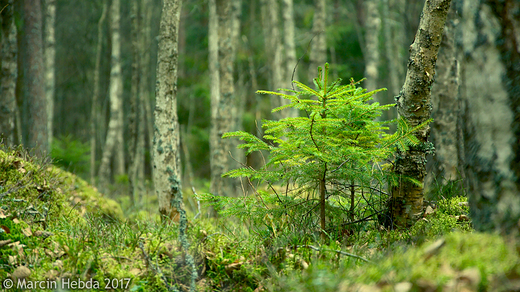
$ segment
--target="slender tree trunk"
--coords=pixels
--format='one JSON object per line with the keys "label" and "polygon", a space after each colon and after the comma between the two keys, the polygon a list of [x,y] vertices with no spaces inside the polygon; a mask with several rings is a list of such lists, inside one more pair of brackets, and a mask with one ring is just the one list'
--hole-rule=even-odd
{"label": "slender tree trunk", "polygon": [[[230,155],[234,143],[229,139],[224,140],[221,138],[224,133],[234,130],[236,118],[234,79],[233,80],[234,55],[232,25],[232,2],[229,0],[218,0],[216,3],[216,12],[218,24],[218,62],[219,84],[219,94],[216,112],[212,112],[213,120],[213,130],[212,141],[214,145],[211,149],[211,172],[212,170],[211,192],[216,195],[235,196],[235,190],[234,181],[228,178],[222,178],[222,175],[227,172],[232,164]],[[212,111],[216,110],[212,107]]]}
{"label": "slender tree trunk", "polygon": [[37,148],[37,154],[46,155],[49,151],[47,124],[48,117],[47,114],[47,104],[45,96],[45,85],[42,31],[42,13],[40,0],[25,0],[23,5],[24,23],[24,35],[22,43],[24,47],[22,59],[24,62],[24,84],[26,87],[25,94],[28,106],[28,148]]}
{"label": "slender tree trunk", "polygon": [[217,127],[219,99],[220,87],[220,75],[218,70],[219,48],[219,43],[218,28],[219,24],[216,5],[216,0],[209,0],[209,26],[208,31],[209,63],[210,85],[211,109],[211,117],[210,142],[210,156],[211,178],[211,187],[210,191],[214,193],[218,191],[217,187],[218,187],[217,181],[221,180],[222,171],[219,166],[217,160],[217,154],[221,145]]}
{"label": "slender tree trunk", "polygon": [[323,66],[326,61],[326,48],[327,50],[326,41],[326,0],[314,0],[316,9],[314,13],[313,30],[312,28],[313,37],[311,45],[310,61],[310,65],[308,73],[308,78],[311,83],[315,77],[317,70],[318,66]]}
{"label": "slender tree trunk", "polygon": [[[152,152],[153,138],[153,119],[152,117],[153,113],[151,109],[150,88],[150,80],[149,76],[151,61],[150,55],[151,39],[151,21],[152,17],[151,0],[141,0],[141,12],[143,15],[143,24],[141,25],[142,43],[141,64],[140,68],[142,72],[141,74],[140,89],[140,95],[142,102],[142,109],[144,112],[143,116],[144,120],[143,125],[145,127],[147,135],[146,139],[149,146],[150,153]],[[153,162],[151,159],[149,164],[152,180],[153,178]],[[143,154],[143,168],[145,163],[145,153],[143,148],[142,156]]]}
{"label": "slender tree trunk", "polygon": [[162,216],[179,222],[179,240],[186,266],[190,268],[189,286],[191,291],[195,291],[195,282],[197,275],[194,259],[189,253],[189,244],[186,233],[188,223],[183,203],[181,180],[180,145],[180,129],[177,114],[177,82],[178,60],[178,43],[179,23],[182,4],[181,0],[164,0],[160,25],[158,55],[157,64],[156,103],[155,112],[153,156],[154,164],[154,183],[159,202],[159,210]]}
{"label": "slender tree trunk", "polygon": [[149,4],[149,0],[141,0],[140,13],[140,17],[141,21],[139,27],[138,37],[139,61],[139,68],[140,74],[139,85],[137,119],[137,136],[135,160],[136,166],[136,172],[135,176],[136,184],[136,191],[137,201],[139,203],[145,191],[145,145],[145,141],[148,137],[146,135],[146,105],[148,101],[149,87],[149,78],[150,54],[149,50],[150,44],[149,32],[150,26],[151,10]]}
{"label": "slender tree trunk", "polygon": [[[262,0],[262,20],[265,27],[264,34],[269,70],[269,84],[270,88],[277,89],[285,87],[283,80],[284,79],[282,53],[283,47],[281,41],[279,15],[279,9],[278,0]],[[273,95],[271,98],[271,108],[275,108],[287,104],[287,101],[278,96]],[[284,114],[281,112],[273,113],[274,119],[278,119],[283,118]]]}
{"label": "slender tree trunk", "polygon": [[98,22],[98,33],[96,53],[96,62],[94,74],[94,79],[93,92],[91,113],[90,128],[90,181],[93,186],[95,184],[96,164],[97,131],[96,130],[100,120],[99,116],[100,108],[99,104],[100,88],[100,72],[102,51],[103,29],[103,24],[106,17],[107,11],[107,4],[106,0],[103,3],[102,13],[100,18]]}
{"label": "slender tree trunk", "polygon": [[124,146],[121,141],[122,127],[123,127],[121,118],[122,114],[122,94],[123,88],[121,70],[121,64],[120,55],[121,57],[120,27],[120,0],[112,0],[111,9],[111,35],[112,43],[111,62],[110,85],[110,117],[105,144],[100,166],[99,173],[100,187],[105,188],[110,179],[110,161],[113,156],[116,162],[115,169],[116,174],[121,174],[120,164],[122,159],[115,157],[120,155],[113,153],[119,151]]}
{"label": "slender tree trunk", "polygon": [[366,14],[365,25],[365,66],[365,75],[366,79],[365,84],[366,90],[371,91],[377,89],[377,87],[379,76],[379,64],[380,60],[379,45],[379,35],[381,19],[378,6],[378,0],[366,0],[365,3]]}
{"label": "slender tree trunk", "polygon": [[47,131],[48,145],[52,145],[53,133],[54,101],[55,89],[55,29],[56,7],[56,0],[44,0],[45,12],[45,37],[44,41],[45,73],[45,92],[47,104]]}
{"label": "slender tree trunk", "polygon": [[459,63],[457,59],[457,52],[455,44],[455,33],[457,20],[455,10],[455,5],[452,5],[445,26],[437,61],[435,81],[432,88],[432,94],[431,98],[433,107],[432,114],[434,121],[432,124],[431,141],[435,146],[436,153],[432,156],[430,161],[431,167],[426,179],[426,185],[432,184],[434,178],[440,183],[444,185],[458,178],[458,165],[459,161],[458,142],[457,136],[458,132],[459,98]]}
{"label": "slender tree trunk", "polygon": [[469,186],[468,195],[473,226],[480,231],[497,231],[519,235],[520,203],[520,153],[519,149],[520,133],[520,70],[520,39],[518,22],[515,26],[515,13],[520,12],[520,4],[516,1],[476,1],[463,0],[462,5],[462,15],[460,27],[464,57],[461,73],[461,98],[465,104],[464,112],[465,130],[464,137],[467,181]]}
{"label": "slender tree trunk", "polygon": [[[448,11],[452,0],[426,0],[417,33],[414,41],[410,47],[410,56],[406,78],[400,94],[397,99],[398,114],[413,127],[427,121],[431,116],[431,87],[434,81],[436,60]],[[408,151],[404,152],[398,151],[394,167],[394,172],[401,177],[397,186],[392,186],[389,204],[391,214],[394,224],[402,227],[411,226],[422,213],[423,203],[423,184],[426,171],[426,154],[432,150],[432,145],[428,141],[429,125],[414,133],[415,137],[420,141],[419,145],[410,147]],[[411,182],[405,178],[409,177],[418,181],[420,185]]]}
{"label": "slender tree trunk", "polygon": [[[284,87],[288,88],[292,88],[292,80],[298,77],[296,65],[295,34],[294,13],[293,0],[283,0],[283,5],[282,12],[283,10],[284,31],[283,40],[284,38],[285,61],[285,78],[283,81]],[[296,117],[300,114],[297,109],[292,108],[282,112],[282,116],[285,117],[289,116],[292,117]],[[282,102],[288,105],[289,101],[285,100],[284,99]]]}
{"label": "slender tree trunk", "polygon": [[14,0],[10,0],[7,7],[4,8],[3,17],[3,25],[1,33],[1,53],[0,92],[0,139],[7,145],[14,145],[15,137],[14,138],[15,126],[16,98],[16,80],[18,76],[17,56],[18,52],[17,47],[17,32],[13,14],[14,10],[13,3]]}
{"label": "slender tree trunk", "polygon": [[129,170],[130,192],[132,201],[134,206],[138,204],[139,198],[137,184],[138,182],[137,177],[138,169],[140,166],[140,156],[138,152],[138,145],[139,135],[138,131],[140,115],[139,114],[139,109],[141,108],[139,95],[140,81],[140,63],[140,25],[139,0],[132,0],[131,5],[131,26],[132,58],[132,77],[130,103],[130,111],[129,122],[130,134],[129,153],[130,161]]}
{"label": "slender tree trunk", "polygon": [[382,0],[382,16],[381,18],[384,22],[383,26],[384,40],[385,51],[387,67],[389,82],[389,95],[392,99],[390,102],[394,102],[392,98],[398,94],[399,86],[399,77],[400,75],[396,72],[399,72],[397,63],[398,61],[397,53],[394,47],[394,39],[392,36],[392,19],[390,15],[390,7],[389,0]]}
{"label": "slender tree trunk", "polygon": [[115,153],[114,168],[114,176],[122,175],[126,173],[125,168],[125,155],[124,128],[123,130],[124,122],[123,99],[123,77],[121,69],[122,65],[121,52],[121,33],[120,29],[121,23],[120,17],[121,7],[120,0],[117,0],[118,4],[117,15],[117,21],[112,21],[113,31],[112,46],[116,46],[114,53],[114,61],[118,62],[115,66],[118,73],[113,77],[118,79],[119,88],[117,94],[119,101],[120,108],[117,112],[117,123],[118,125],[116,135],[117,142],[114,148]]}
{"label": "slender tree trunk", "polygon": [[156,104],[155,111],[153,156],[154,166],[154,184],[159,203],[159,210],[164,219],[168,218],[177,222],[181,221],[182,198],[180,152],[179,128],[177,113],[177,105],[178,33],[181,8],[181,2],[177,0],[165,0],[161,20],[159,38],[158,59],[157,63]]}

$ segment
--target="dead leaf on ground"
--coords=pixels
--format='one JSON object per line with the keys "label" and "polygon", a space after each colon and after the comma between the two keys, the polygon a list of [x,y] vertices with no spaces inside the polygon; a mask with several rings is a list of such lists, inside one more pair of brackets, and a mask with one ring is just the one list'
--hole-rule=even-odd
{"label": "dead leaf on ground", "polygon": [[427,206],[425,211],[424,216],[425,216],[435,213],[435,211],[431,206]]}
{"label": "dead leaf on ground", "polygon": [[412,287],[413,287],[412,283],[408,282],[401,282],[394,285],[394,291],[397,292],[407,292],[411,291]]}
{"label": "dead leaf on ground", "polygon": [[20,279],[24,279],[30,275],[31,274],[31,270],[28,268],[24,266],[18,266],[14,271],[11,276],[12,276],[12,278],[16,280]]}
{"label": "dead leaf on ground", "polygon": [[6,239],[8,240],[1,240],[0,243],[0,247],[2,247],[12,242],[12,240],[10,239]]}
{"label": "dead leaf on ground", "polygon": [[32,231],[31,231],[30,227],[26,227],[28,228],[25,228],[21,230],[23,234],[27,237],[29,237],[33,235]]}
{"label": "dead leaf on ground", "polygon": [[425,261],[432,257],[432,256],[436,255],[445,244],[446,243],[444,239],[439,239],[432,244],[426,248],[424,253],[425,255]]}

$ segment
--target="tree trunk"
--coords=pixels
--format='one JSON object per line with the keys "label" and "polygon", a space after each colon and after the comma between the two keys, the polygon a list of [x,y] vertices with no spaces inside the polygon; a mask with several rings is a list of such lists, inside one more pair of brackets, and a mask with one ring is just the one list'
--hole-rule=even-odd
{"label": "tree trunk", "polygon": [[96,53],[96,61],[94,75],[93,93],[91,110],[90,131],[90,183],[95,186],[96,162],[97,133],[96,129],[100,119],[99,116],[100,108],[99,104],[100,86],[100,73],[102,49],[103,31],[103,24],[106,17],[107,9],[107,4],[106,0],[103,3],[102,14],[98,22],[98,33]]}
{"label": "tree trunk", "polygon": [[[275,89],[275,90],[280,88],[287,87],[288,83],[283,82],[284,75],[283,73],[282,48],[280,31],[279,10],[278,0],[262,0],[261,4],[262,6],[262,21],[264,24],[264,38],[267,55],[269,73],[269,87]],[[272,95],[270,100],[271,102],[271,108],[275,108],[287,104],[287,100],[285,100],[279,96]],[[273,113],[273,118],[278,119],[283,118],[285,111],[283,112],[279,112]]]}
{"label": "tree trunk", "polygon": [[44,0],[45,12],[45,37],[44,41],[45,73],[45,92],[47,104],[47,131],[48,145],[52,145],[53,133],[54,101],[55,89],[55,29],[56,7],[56,0]]}
{"label": "tree trunk", "polygon": [[313,39],[311,45],[310,61],[310,65],[308,73],[308,78],[312,85],[312,81],[316,76],[318,66],[323,66],[326,61],[326,30],[325,32],[326,24],[326,0],[314,0],[316,9],[315,8],[314,16],[312,32]]}
{"label": "tree trunk", "polygon": [[[218,0],[216,3],[216,9],[218,33],[218,63],[219,85],[219,90],[218,103],[216,109],[212,108],[213,135],[211,137],[213,144],[211,151],[211,191],[214,195],[235,196],[235,190],[234,181],[229,178],[222,178],[222,175],[228,171],[232,164],[230,155],[234,143],[229,139],[224,140],[221,138],[224,133],[234,130],[236,118],[235,97],[234,82],[233,77],[234,57],[232,53],[234,52],[232,35],[232,4],[230,0]],[[213,44],[211,49],[215,49]]]}
{"label": "tree trunk", "polygon": [[380,60],[379,47],[379,35],[381,19],[378,6],[377,0],[366,0],[365,3],[366,14],[365,25],[365,78],[366,76],[365,86],[368,91],[372,91],[377,89],[379,74],[379,64]]}
{"label": "tree trunk", "polygon": [[456,18],[455,5],[452,5],[445,26],[437,61],[435,81],[432,88],[432,116],[435,120],[432,124],[431,140],[435,147],[435,154],[430,159],[427,166],[429,170],[425,182],[426,185],[432,185],[434,179],[442,185],[444,185],[459,178],[458,171],[459,156],[458,147],[458,136],[459,94],[459,65],[455,43]]}
{"label": "tree trunk", "polygon": [[382,15],[381,19],[384,21],[383,26],[384,40],[385,52],[387,67],[388,77],[389,81],[388,92],[388,102],[393,102],[393,97],[398,94],[399,86],[399,78],[400,78],[398,62],[399,58],[398,50],[396,50],[394,44],[396,40],[400,41],[403,39],[397,39],[396,37],[392,37],[392,27],[396,27],[392,23],[394,22],[390,14],[390,5],[389,0],[382,0]]}
{"label": "tree trunk", "polygon": [[520,131],[520,56],[518,25],[513,16],[520,11],[520,4],[516,1],[483,1],[477,2],[464,0],[462,7],[462,20],[460,30],[462,34],[462,49],[465,56],[461,76],[462,98],[465,102],[465,133],[464,137],[467,181],[469,185],[469,201],[473,226],[480,231],[498,231],[519,235],[520,203],[520,153],[519,149]]}
{"label": "tree trunk", "polygon": [[137,185],[138,181],[137,179],[138,169],[140,166],[141,158],[138,151],[139,129],[140,116],[139,111],[142,107],[140,103],[139,93],[140,83],[140,63],[140,25],[139,0],[133,0],[131,3],[131,33],[132,59],[132,77],[130,103],[130,111],[129,122],[130,134],[129,153],[130,161],[128,174],[129,174],[131,200],[134,206],[138,204],[139,198]]}
{"label": "tree trunk", "polygon": [[[143,118],[144,120],[143,125],[144,129],[148,135],[142,139],[146,139],[151,154],[153,146],[153,121],[152,117],[153,113],[151,109],[150,88],[150,77],[149,79],[151,62],[150,47],[152,46],[151,39],[151,28],[152,10],[150,0],[141,0],[141,10],[143,23],[140,27],[142,30],[141,34],[142,38],[141,42],[142,46],[141,51],[141,57],[140,59],[142,63],[140,66],[141,73],[140,88],[140,94],[142,109],[139,110],[143,112]],[[153,178],[153,162],[151,159],[149,164],[152,180]],[[143,169],[145,166],[145,152],[144,148],[142,153],[143,165]],[[144,189],[144,184],[139,187]],[[143,180],[144,178],[144,172],[143,174]]]}
{"label": "tree trunk", "polygon": [[[297,62],[296,60],[295,39],[295,32],[294,15],[293,0],[283,0],[283,5],[282,9],[283,13],[284,29],[284,33],[283,37],[284,41],[285,59],[285,78],[283,81],[283,88],[292,88],[292,80],[298,77],[296,66]],[[286,110],[282,112],[282,117],[297,117],[299,114],[298,110],[294,108]],[[290,101],[283,99],[284,104],[288,104]]]}
{"label": "tree trunk", "polygon": [[115,174],[121,174],[120,166],[121,160],[119,153],[113,154],[123,149],[122,138],[122,126],[122,96],[123,88],[121,70],[121,57],[120,26],[120,0],[112,0],[111,9],[111,34],[112,44],[111,61],[110,84],[110,117],[99,173],[100,187],[105,188],[110,179],[110,161],[113,156],[115,159]]}
{"label": "tree trunk", "polygon": [[179,128],[177,113],[177,107],[178,33],[181,8],[181,3],[177,0],[165,0],[160,25],[158,55],[157,65],[156,102],[155,112],[153,156],[154,166],[154,184],[159,203],[159,210],[164,219],[171,219],[177,222],[181,219],[182,199],[181,176]]}
{"label": "tree trunk", "polygon": [[25,0],[23,5],[24,23],[24,34],[22,43],[24,47],[22,58],[24,61],[24,78],[25,94],[28,106],[28,148],[37,148],[37,153],[44,155],[49,152],[47,124],[48,117],[47,114],[47,105],[45,93],[45,85],[42,31],[42,13],[40,0]]}
{"label": "tree trunk", "polygon": [[[417,126],[431,118],[431,87],[433,83],[435,74],[435,65],[445,23],[451,0],[426,0],[418,29],[414,41],[410,47],[410,57],[405,82],[399,96],[397,98],[397,104],[398,114],[412,127]],[[419,145],[411,146],[409,150],[404,152],[398,151],[394,167],[394,173],[401,177],[397,186],[392,186],[389,207],[393,222],[396,226],[404,227],[412,225],[421,214],[423,205],[423,184],[426,171],[426,154],[431,151],[431,143],[428,143],[429,126],[425,126],[413,134],[420,141]],[[416,184],[408,180],[407,177],[417,180],[421,185]]]}
{"label": "tree trunk", "polygon": [[211,118],[210,141],[210,156],[211,178],[211,187],[210,191],[214,193],[218,191],[216,182],[221,179],[222,172],[218,166],[216,158],[217,158],[216,154],[221,144],[219,138],[217,125],[220,88],[220,77],[218,69],[219,47],[218,40],[219,42],[218,31],[219,22],[218,20],[216,4],[216,0],[209,0],[209,19],[208,36],[209,58],[210,89],[211,107]]}
{"label": "tree trunk", "polygon": [[15,140],[14,134],[15,126],[16,98],[15,87],[16,89],[16,80],[18,76],[17,55],[17,32],[13,14],[14,10],[13,5],[14,0],[10,0],[7,7],[4,8],[2,20],[3,24],[1,34],[1,46],[0,98],[0,140],[6,144],[12,146]]}

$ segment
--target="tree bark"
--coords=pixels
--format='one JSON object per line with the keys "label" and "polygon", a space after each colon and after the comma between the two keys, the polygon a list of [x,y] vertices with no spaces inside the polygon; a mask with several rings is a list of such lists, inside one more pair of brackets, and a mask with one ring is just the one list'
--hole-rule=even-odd
{"label": "tree bark", "polygon": [[90,183],[95,186],[96,162],[97,133],[96,129],[100,119],[99,116],[100,108],[99,104],[100,86],[100,73],[102,49],[103,31],[103,24],[106,17],[107,9],[107,4],[106,0],[103,3],[102,13],[100,18],[98,22],[98,30],[96,54],[96,62],[94,74],[93,94],[92,101],[91,113],[90,128]]}
{"label": "tree bark", "polygon": [[[412,127],[417,126],[431,118],[431,87],[434,81],[436,60],[441,41],[448,10],[450,6],[451,0],[427,0],[424,6],[418,30],[414,41],[410,47],[410,57],[405,82],[399,96],[397,98],[397,104],[398,114]],[[423,184],[426,173],[426,154],[432,150],[431,143],[428,144],[429,126],[427,125],[413,134],[420,141],[419,145],[411,146],[409,150],[404,152],[398,151],[394,167],[394,173],[401,177],[397,186],[391,186],[391,197],[389,203],[390,212],[394,224],[401,227],[411,226],[421,214],[423,206]],[[410,182],[406,177],[412,178],[420,183],[420,185]]]}
{"label": "tree bark", "polygon": [[115,159],[115,174],[121,174],[121,161],[121,154],[116,152],[124,150],[122,140],[122,96],[123,88],[121,70],[120,23],[120,0],[112,0],[111,9],[111,37],[112,41],[111,62],[110,85],[110,117],[99,173],[100,186],[104,189],[110,180],[110,161],[113,156]]}
{"label": "tree bark", "polygon": [[[292,88],[292,80],[298,77],[296,69],[297,60],[296,62],[295,37],[294,10],[293,5],[293,0],[283,0],[283,7],[282,5],[284,28],[284,35],[283,35],[285,55],[285,78],[283,81],[283,88]],[[297,117],[299,114],[298,110],[294,108],[290,108],[282,112],[282,117]],[[282,102],[283,104],[287,104],[290,102],[284,99]]]}
{"label": "tree bark", "polygon": [[326,41],[326,0],[314,0],[316,9],[315,8],[314,16],[312,32],[313,39],[311,45],[310,61],[310,65],[308,73],[308,78],[312,85],[312,81],[316,76],[318,66],[323,66],[326,61],[326,48],[327,50]]}
{"label": "tree bark", "polygon": [[181,2],[177,0],[165,0],[161,17],[157,66],[156,101],[155,111],[153,156],[154,166],[154,184],[159,203],[159,210],[164,219],[168,218],[177,222],[181,219],[182,198],[181,177],[179,128],[177,113],[177,103],[178,35],[181,6]]}
{"label": "tree bark", "polygon": [[211,109],[210,149],[211,184],[210,191],[214,193],[218,191],[216,182],[221,179],[222,171],[217,167],[218,165],[216,158],[217,151],[220,146],[220,138],[218,134],[217,122],[219,111],[218,113],[220,86],[220,77],[218,69],[219,49],[219,43],[218,28],[219,24],[216,5],[216,0],[209,0],[209,19],[208,36],[209,58],[210,89]]}
{"label": "tree bark", "polygon": [[445,26],[437,61],[435,81],[432,88],[432,116],[435,120],[432,124],[431,140],[435,147],[435,152],[428,164],[432,167],[427,167],[429,170],[425,182],[426,185],[432,185],[434,179],[442,185],[446,185],[448,182],[456,180],[459,176],[458,163],[459,165],[458,137],[459,127],[458,123],[459,107],[459,63],[457,59],[457,51],[455,43],[455,34],[457,19],[454,5],[452,5]]}
{"label": "tree bark", "polygon": [[17,32],[13,14],[14,10],[13,4],[14,0],[10,0],[7,7],[4,8],[2,23],[1,38],[1,46],[0,98],[0,140],[7,145],[13,146],[15,139],[14,133],[15,127],[16,97],[16,80],[18,76],[17,56],[18,52],[17,47]]}
{"label": "tree bark", "polygon": [[520,11],[520,4],[516,1],[466,1],[462,2],[462,18],[460,31],[462,36],[462,51],[464,55],[461,78],[461,95],[465,105],[464,112],[465,129],[464,138],[469,203],[473,225],[478,231],[499,231],[503,233],[518,235],[520,230],[520,155],[519,151],[520,129],[520,60],[519,48],[520,37],[514,16]]}
{"label": "tree bark", "polygon": [[211,191],[214,195],[235,196],[235,190],[234,181],[229,178],[222,178],[222,175],[231,169],[232,162],[230,156],[234,143],[229,139],[224,140],[221,138],[224,133],[234,130],[236,118],[235,94],[233,74],[234,68],[232,21],[232,4],[230,0],[216,0],[216,12],[218,24],[218,60],[219,90],[218,103],[216,109],[212,107],[213,125],[213,135],[211,135],[213,146],[211,150]]}
{"label": "tree bark", "polygon": [[391,102],[393,102],[393,97],[398,94],[399,86],[399,73],[398,65],[399,55],[396,51],[394,47],[394,39],[392,36],[392,27],[394,27],[392,19],[390,15],[390,5],[389,0],[382,0],[382,15],[381,19],[384,21],[383,26],[384,39],[385,53],[388,71],[389,84],[388,95],[392,98]]}
{"label": "tree bark", "polygon": [[[151,28],[152,10],[150,0],[141,0],[141,10],[143,22],[141,26],[142,32],[141,31],[142,38],[141,42],[142,46],[141,51],[141,57],[140,59],[142,63],[140,67],[141,72],[140,91],[140,95],[142,107],[143,115],[144,122],[143,123],[144,131],[146,131],[147,135],[144,139],[148,142],[144,144],[149,145],[150,154],[152,152],[153,138],[153,113],[151,109],[150,88],[151,83],[149,77],[150,73],[151,57],[150,48],[152,44],[151,41]],[[152,180],[153,178],[153,162],[151,159],[149,164]],[[142,151],[143,169],[145,166],[145,152],[144,148]],[[144,184],[140,186],[144,191]],[[144,178],[144,172],[141,176]],[[139,171],[145,172],[144,169]]]}
{"label": "tree bark", "polygon": [[368,91],[372,91],[378,88],[377,87],[379,76],[379,65],[380,61],[379,44],[379,35],[381,19],[378,6],[377,0],[367,0],[364,2],[366,11],[365,28],[365,78],[366,76],[365,86]]}
{"label": "tree bark", "polygon": [[24,62],[24,86],[26,86],[25,94],[28,106],[28,148],[36,148],[36,152],[40,155],[46,155],[49,151],[47,124],[48,117],[47,114],[47,105],[45,93],[45,73],[43,53],[42,28],[42,13],[40,0],[25,0],[23,5],[24,23],[24,34],[22,43],[24,47],[22,59]]}
{"label": "tree bark", "polygon": [[131,200],[135,207],[139,203],[138,174],[139,169],[141,166],[141,157],[142,145],[139,145],[144,141],[140,135],[140,131],[143,125],[141,123],[141,110],[143,107],[140,101],[140,76],[141,72],[140,67],[141,63],[140,59],[141,55],[141,49],[142,44],[140,42],[141,38],[140,34],[141,30],[140,28],[141,22],[138,0],[133,0],[131,4],[131,33],[132,59],[132,77],[130,103],[130,111],[129,122],[130,134],[129,153],[130,158],[129,175]]}
{"label": "tree bark", "polygon": [[47,131],[48,145],[52,145],[53,133],[54,102],[55,90],[55,38],[55,29],[56,7],[56,0],[44,0],[45,12],[45,37],[44,41],[45,73],[45,92],[47,104]]}
{"label": "tree bark", "polygon": [[[279,15],[279,6],[277,0],[261,0],[262,10],[262,21],[264,24],[264,39],[267,56],[269,72],[269,87],[275,89],[286,87],[289,84],[283,82],[284,75],[283,72],[282,49],[283,49],[281,41]],[[287,101],[280,97],[272,95],[270,99],[271,103],[271,108],[275,108],[287,104]],[[283,112],[277,112],[272,114],[274,119],[279,119],[284,117]]]}

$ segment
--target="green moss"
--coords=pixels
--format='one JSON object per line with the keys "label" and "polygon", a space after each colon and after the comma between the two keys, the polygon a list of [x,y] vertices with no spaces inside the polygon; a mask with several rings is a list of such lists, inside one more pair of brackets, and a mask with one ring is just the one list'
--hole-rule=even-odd
{"label": "green moss", "polygon": [[373,289],[387,287],[391,292],[395,284],[402,282],[410,282],[413,286],[413,291],[425,291],[418,288],[425,282],[430,282],[435,291],[443,291],[445,286],[451,281],[456,281],[463,270],[474,269],[479,271],[478,283],[474,283],[483,291],[489,290],[488,287],[492,284],[490,280],[512,272],[518,269],[519,258],[517,253],[498,235],[478,233],[461,233],[455,232],[444,237],[445,244],[430,257],[426,251],[433,243],[429,241],[418,247],[403,247],[394,250],[387,255],[376,260],[373,264],[357,262],[347,258],[342,259],[340,265],[336,268],[333,260],[317,257],[303,273],[299,271],[290,272],[286,276],[273,278],[269,283],[273,291],[338,291],[340,286],[353,288],[345,291],[356,291],[353,287],[360,287],[361,284]]}

